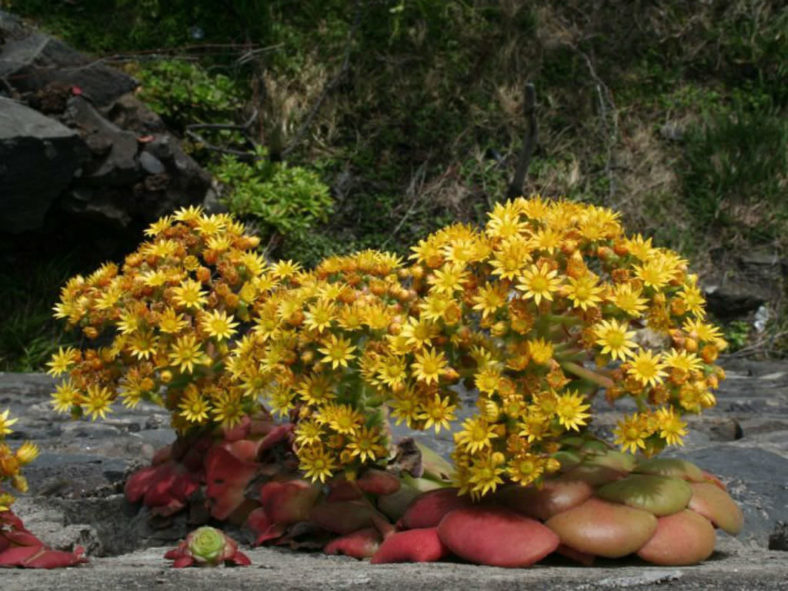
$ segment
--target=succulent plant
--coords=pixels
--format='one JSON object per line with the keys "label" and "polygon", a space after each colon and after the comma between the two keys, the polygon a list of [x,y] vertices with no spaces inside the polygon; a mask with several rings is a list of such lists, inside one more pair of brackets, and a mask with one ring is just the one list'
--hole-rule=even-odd
{"label": "succulent plant", "polygon": [[171,565],[175,568],[182,568],[192,566],[218,566],[222,565],[247,566],[251,564],[249,558],[239,550],[236,542],[219,529],[207,526],[203,526],[189,533],[185,540],[181,541],[176,548],[169,551],[165,554],[165,558],[175,561]]}
{"label": "succulent plant", "polygon": [[[60,350],[49,363],[52,375],[68,374],[52,396],[56,410],[103,419],[117,398],[130,407],[145,399],[169,409],[179,439],[127,482],[126,495],[164,516],[184,509],[251,528],[257,543],[321,545],[326,552],[373,558],[373,562],[438,560],[450,553],[471,562],[524,567],[555,551],[587,565],[597,556],[618,557],[634,553],[659,564],[685,564],[704,559],[713,549],[713,526],[734,532],[741,527],[741,513],[716,478],[681,460],[651,458],[668,446],[681,445],[687,427],[681,416],[711,407],[724,372],[714,362],[726,345],[718,329],[706,321],[702,294],[686,260],[640,236],[626,236],[616,213],[601,207],[535,197],[497,204],[484,228],[450,225],[414,245],[410,264],[387,252],[367,251],[327,259],[309,271],[290,261],[268,262],[252,250],[258,243],[229,215],[207,215],[195,208],[181,210],[149,227],[148,240],[119,268],[108,264],[86,278],[76,277],[65,286],[55,313],[102,347]],[[456,418],[460,383],[477,391],[476,412],[453,431],[454,449],[449,462],[426,449],[392,442],[389,419],[419,430],[448,430]],[[638,411],[620,419],[613,433],[617,451],[590,435],[591,399],[603,390],[608,402],[631,397]]]}

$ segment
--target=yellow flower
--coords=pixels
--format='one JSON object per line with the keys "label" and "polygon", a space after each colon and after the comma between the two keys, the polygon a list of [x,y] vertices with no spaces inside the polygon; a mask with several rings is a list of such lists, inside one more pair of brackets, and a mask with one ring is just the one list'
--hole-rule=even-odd
{"label": "yellow flower", "polygon": [[202,352],[200,345],[193,334],[188,334],[178,338],[172,346],[168,356],[172,365],[178,368],[181,373],[193,373],[195,365],[205,365],[210,363],[210,358]]}
{"label": "yellow flower", "polygon": [[522,486],[526,486],[532,483],[543,474],[545,467],[545,460],[534,454],[528,453],[522,453],[517,455],[509,461],[507,468],[507,473],[512,481],[518,483]]}
{"label": "yellow flower", "polygon": [[320,423],[313,419],[309,419],[305,420],[299,421],[295,429],[295,441],[296,445],[301,446],[313,445],[319,443],[324,433],[323,427]]}
{"label": "yellow flower", "polygon": [[235,391],[220,391],[211,396],[212,412],[214,420],[226,428],[231,428],[239,423],[246,414],[241,396]]}
{"label": "yellow flower", "polygon": [[436,321],[444,319],[447,311],[454,302],[453,298],[447,294],[431,293],[423,299],[419,304],[419,308],[421,312],[421,317],[425,320]]}
{"label": "yellow flower", "polygon": [[559,422],[565,429],[579,431],[580,427],[584,426],[591,415],[586,412],[591,406],[588,404],[584,404],[585,398],[576,392],[570,391],[557,396],[555,407],[555,412]]}
{"label": "yellow flower", "polygon": [[470,489],[472,494],[482,496],[490,492],[494,492],[498,485],[504,483],[500,475],[505,472],[504,462],[506,457],[500,452],[486,453],[481,457],[474,460],[469,468],[468,483],[472,485]]}
{"label": "yellow flower", "polygon": [[15,424],[19,420],[16,418],[9,418],[9,412],[10,412],[7,408],[4,412],[0,413],[0,436],[4,436],[12,433],[11,425]]}
{"label": "yellow flower", "polygon": [[711,342],[724,341],[722,338],[722,334],[719,329],[712,325],[704,322],[703,320],[698,318],[699,319],[689,319],[685,321],[682,327],[685,332],[690,336],[697,339],[702,342]]}
{"label": "yellow flower", "polygon": [[313,374],[303,379],[297,388],[298,394],[305,403],[312,405],[320,405],[335,398],[334,384],[332,380],[328,375],[322,374]]}
{"label": "yellow flower", "polygon": [[533,339],[528,341],[528,350],[533,362],[540,365],[545,365],[551,360],[554,352],[554,348],[552,343],[540,338],[538,339]]}
{"label": "yellow flower", "polygon": [[632,453],[636,453],[638,449],[645,449],[645,439],[651,435],[651,431],[648,426],[648,422],[645,417],[636,413],[636,414],[618,421],[616,429],[614,429],[615,443],[621,447],[624,451],[629,451]]}
{"label": "yellow flower", "polygon": [[481,312],[484,319],[493,314],[507,303],[508,289],[504,284],[497,282],[489,282],[479,289],[477,294],[473,296],[472,300],[474,303],[473,309]]}
{"label": "yellow flower", "polygon": [[449,423],[455,419],[454,412],[457,406],[452,404],[450,398],[442,398],[437,392],[433,398],[422,404],[422,411],[417,417],[424,421],[424,430],[434,426],[436,433],[440,432],[441,428],[450,429]]}
{"label": "yellow flower", "polygon": [[487,213],[489,218],[485,231],[489,237],[496,238],[506,239],[524,232],[527,226],[525,222],[521,221],[519,213],[511,201],[506,203],[496,203],[492,212]]}
{"label": "yellow flower", "polygon": [[145,360],[149,359],[156,354],[158,347],[158,340],[152,330],[142,330],[133,334],[128,342],[128,346],[132,355],[138,359]]}
{"label": "yellow flower", "polygon": [[333,321],[336,315],[336,307],[332,302],[325,300],[320,300],[309,307],[304,316],[305,320],[304,324],[310,329],[315,330],[321,334],[325,329],[330,328]]}
{"label": "yellow flower", "polygon": [[414,374],[417,379],[427,384],[433,383],[438,383],[443,371],[447,367],[447,362],[444,353],[435,349],[422,350],[415,354],[415,360],[411,365]]}
{"label": "yellow flower", "polygon": [[55,411],[59,413],[66,413],[70,411],[75,404],[79,404],[80,400],[78,390],[70,379],[66,379],[57,385],[55,391],[52,395],[52,399],[51,403]]}
{"label": "yellow flower", "polygon": [[551,254],[555,252],[556,248],[561,244],[562,238],[562,233],[550,227],[545,227],[534,233],[529,242],[532,249],[536,249],[543,250]]}
{"label": "yellow flower", "polygon": [[666,374],[664,370],[665,365],[659,354],[655,354],[648,350],[642,349],[634,354],[628,363],[627,374],[632,377],[645,386],[654,386],[662,382]]}
{"label": "yellow flower", "polygon": [[379,428],[375,427],[369,428],[365,427],[361,427],[349,435],[349,442],[346,448],[352,457],[358,457],[362,463],[384,457],[387,453],[385,448],[381,443],[381,436]]}
{"label": "yellow flower", "polygon": [[464,269],[463,265],[457,264],[446,264],[440,269],[438,269],[428,277],[428,282],[432,287],[432,292],[435,293],[451,295],[455,291],[462,289],[463,282],[467,279],[467,273]]}
{"label": "yellow flower", "polygon": [[172,220],[184,222],[197,221],[203,214],[203,209],[199,206],[190,206],[181,208],[175,211],[172,216]]}
{"label": "yellow flower", "polygon": [[198,389],[191,384],[186,390],[185,395],[178,406],[180,410],[180,415],[189,422],[200,424],[205,423],[208,419],[209,404],[199,393]]}
{"label": "yellow flower", "polygon": [[407,369],[405,359],[391,355],[384,357],[377,362],[376,366],[375,381],[378,383],[392,388],[400,386],[405,380]]}
{"label": "yellow flower", "polygon": [[117,325],[117,327],[121,334],[128,335],[132,334],[140,328],[140,319],[135,310],[123,310],[120,314],[120,319]]}
{"label": "yellow flower", "polygon": [[144,234],[150,237],[154,237],[162,233],[171,226],[171,218],[168,216],[164,216],[151,224],[148,228],[145,229]]}
{"label": "yellow flower", "polygon": [[207,295],[201,290],[202,285],[200,282],[189,279],[187,279],[173,289],[174,301],[180,306],[187,308],[198,308],[207,303]]}
{"label": "yellow flower", "polygon": [[277,261],[271,268],[271,272],[272,276],[278,279],[286,279],[295,276],[301,269],[300,264],[287,259],[286,261]]}
{"label": "yellow flower", "polygon": [[410,317],[407,324],[403,326],[400,335],[410,345],[416,348],[422,348],[431,344],[433,339],[439,334],[439,327],[430,321]]}
{"label": "yellow flower", "polygon": [[188,321],[185,320],[182,314],[178,313],[171,307],[166,307],[158,319],[158,327],[161,332],[168,334],[178,333],[183,329],[188,326]]}
{"label": "yellow flower", "polygon": [[679,292],[678,296],[685,306],[687,311],[701,318],[705,315],[705,299],[700,289],[697,284],[697,277],[693,275],[690,280],[683,285],[683,290]]}
{"label": "yellow flower", "polygon": [[411,427],[417,419],[421,408],[415,393],[412,389],[407,389],[396,395],[389,403],[391,410],[391,415],[395,420],[395,424],[398,425],[404,421],[407,426]]}
{"label": "yellow flower", "polygon": [[88,416],[93,420],[100,418],[105,419],[107,413],[113,411],[110,407],[112,394],[108,388],[92,385],[87,388],[85,399],[82,403]]}
{"label": "yellow flower", "polygon": [[683,351],[679,351],[674,348],[664,355],[663,360],[666,367],[682,370],[685,372],[689,372],[702,369],[703,364],[700,358],[694,353]]}
{"label": "yellow flower", "polygon": [[352,352],[356,350],[356,347],[351,345],[350,340],[331,334],[328,339],[323,343],[324,347],[317,349],[324,354],[324,361],[331,364],[332,368],[343,367],[347,367],[349,361],[355,357]]}
{"label": "yellow flower", "polygon": [[592,274],[587,274],[577,278],[569,278],[569,283],[565,288],[566,295],[572,302],[574,307],[586,310],[590,307],[595,306],[602,301],[600,295],[604,289],[598,285],[598,278]]}
{"label": "yellow flower", "polygon": [[623,283],[616,286],[610,299],[613,304],[630,316],[636,317],[643,313],[647,307],[647,300],[641,296],[642,294],[641,290],[628,283]]}
{"label": "yellow flower", "polygon": [[560,280],[557,276],[557,271],[550,268],[544,264],[538,267],[535,264],[521,274],[517,289],[524,292],[522,297],[534,300],[537,305],[544,299],[549,301],[553,301],[553,293],[559,289],[560,285]]}
{"label": "yellow flower", "polygon": [[641,265],[635,267],[635,274],[637,278],[641,280],[643,284],[656,290],[662,289],[671,279],[673,270],[663,257],[659,256],[654,256]]}
{"label": "yellow flower", "polygon": [[624,360],[631,355],[636,344],[632,339],[635,335],[635,331],[628,331],[629,324],[612,319],[601,321],[593,327],[594,333],[597,337],[596,344],[602,346],[601,354],[609,354],[612,359],[617,359]]}
{"label": "yellow flower", "polygon": [[483,367],[474,377],[474,383],[476,387],[481,393],[492,394],[498,391],[502,378],[502,372],[500,368],[494,365],[488,365]]}
{"label": "yellow flower", "polygon": [[672,408],[661,408],[657,410],[656,415],[660,437],[666,441],[670,445],[683,445],[683,438],[687,433],[687,424],[676,414]]}
{"label": "yellow flower", "polygon": [[16,451],[15,456],[20,465],[25,465],[30,463],[38,457],[39,453],[39,447],[34,443],[26,440]]}
{"label": "yellow flower", "polygon": [[301,448],[298,453],[300,469],[304,472],[304,476],[313,481],[319,481],[325,484],[326,478],[330,477],[337,468],[335,461],[322,445],[317,445]]}
{"label": "yellow flower", "polygon": [[466,419],[463,423],[461,430],[453,435],[456,445],[460,447],[467,452],[473,454],[484,449],[491,447],[491,440],[498,437],[489,424],[484,418],[477,416]]}
{"label": "yellow flower", "polygon": [[209,336],[214,338],[218,341],[222,341],[230,338],[235,334],[238,323],[234,321],[233,315],[229,315],[224,311],[215,310],[205,314],[202,318],[202,328]]}
{"label": "yellow flower", "polygon": [[328,423],[329,427],[337,433],[348,435],[357,431],[364,421],[364,416],[357,410],[347,405],[333,405],[324,407],[321,415],[324,421]]}
{"label": "yellow flower", "polygon": [[527,264],[531,261],[530,250],[527,242],[521,237],[517,236],[503,242],[493,253],[493,259],[489,262],[493,269],[493,273],[502,279],[511,280],[518,276]]}
{"label": "yellow flower", "polygon": [[49,368],[47,373],[55,377],[67,372],[73,364],[77,361],[79,354],[77,350],[72,347],[68,347],[65,349],[59,347],[58,352],[52,355],[51,361],[46,364]]}

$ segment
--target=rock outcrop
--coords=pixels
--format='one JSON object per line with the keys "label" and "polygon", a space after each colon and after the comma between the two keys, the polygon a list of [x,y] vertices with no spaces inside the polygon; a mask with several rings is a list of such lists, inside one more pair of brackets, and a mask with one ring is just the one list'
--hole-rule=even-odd
{"label": "rock outcrop", "polygon": [[0,233],[46,232],[47,228],[72,224],[93,227],[98,233],[137,228],[180,206],[202,203],[210,186],[210,176],[181,149],[178,138],[171,134],[158,116],[143,105],[132,93],[137,85],[133,78],[69,47],[60,41],[26,26],[13,16],[0,11]]}

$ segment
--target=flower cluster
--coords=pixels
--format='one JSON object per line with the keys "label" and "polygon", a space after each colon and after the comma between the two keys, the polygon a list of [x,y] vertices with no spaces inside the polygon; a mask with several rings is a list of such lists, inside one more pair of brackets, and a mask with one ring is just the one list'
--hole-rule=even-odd
{"label": "flower cluster", "polygon": [[106,417],[118,397],[126,407],[134,407],[143,399],[170,409],[174,428],[181,432],[195,426],[220,425],[231,427],[256,409],[256,401],[243,395],[224,368],[234,337],[250,318],[250,306],[264,288],[262,276],[267,262],[255,251],[260,239],[244,234],[244,226],[227,215],[205,215],[198,207],[185,208],[152,224],[145,232],[149,239],[126,258],[121,270],[114,264],[104,265],[88,277],[74,276],[62,289],[60,301],[55,307],[55,317],[65,319],[70,327],[79,328],[90,346],[83,349],[70,348],[58,350],[49,363],[49,373],[57,377],[67,373],[52,396],[54,409],[93,419]]}
{"label": "flower cluster", "polygon": [[13,432],[10,426],[16,423],[18,419],[9,417],[9,409],[0,413],[0,513],[9,511],[14,499],[12,494],[3,490],[3,483],[9,480],[12,487],[21,492],[26,492],[28,488],[27,480],[21,474],[21,468],[35,459],[39,452],[38,447],[33,442],[25,442],[14,451],[5,443],[5,436]]}
{"label": "flower cluster", "polygon": [[[483,231],[455,225],[426,238],[413,249],[416,265],[411,269],[420,301],[418,319],[447,344],[429,350],[445,359],[437,385],[448,389],[458,374],[478,391],[478,414],[466,420],[455,436],[454,460],[460,489],[482,496],[507,480],[526,485],[559,467],[552,455],[560,449],[562,437],[589,424],[591,397],[603,386],[610,401],[627,395],[635,400],[639,412],[620,421],[615,431],[616,443],[626,450],[655,454],[668,444],[680,444],[686,426],[680,417],[684,412],[699,412],[715,403],[712,392],[723,372],[712,364],[725,344],[718,330],[706,322],[697,277],[687,272],[687,262],[671,251],[655,247],[640,236],[626,237],[615,213],[605,208],[564,201],[547,201],[537,197],[496,205]],[[460,314],[438,312],[459,306]]]}
{"label": "flower cluster", "polygon": [[55,311],[93,340],[111,328],[108,344],[84,352],[67,349],[53,356],[51,373],[70,373],[54,395],[57,409],[103,418],[117,395],[129,406],[144,398],[167,406],[179,431],[191,425],[233,424],[262,404],[294,424],[294,447],[305,476],[322,482],[342,471],[351,479],[361,467],[388,459],[388,418],[414,429],[451,429],[463,387],[477,391],[476,412],[454,432],[455,479],[462,492],[481,497],[506,482],[528,485],[561,468],[558,453],[569,435],[584,432],[591,419],[591,399],[602,387],[609,402],[628,396],[636,402],[638,412],[619,421],[614,440],[625,450],[653,455],[668,445],[679,445],[687,431],[681,415],[700,412],[715,403],[713,392],[724,373],[713,363],[725,344],[718,330],[705,320],[703,295],[685,260],[639,236],[626,237],[615,213],[602,207],[532,197],[496,205],[482,230],[459,224],[442,229],[413,246],[410,265],[391,254],[371,250],[329,259],[307,272],[287,260],[269,266],[250,250],[257,245],[233,219],[184,209],[147,230],[152,239],[128,257],[121,273],[109,264],[87,278],[70,280]]}
{"label": "flower cluster", "polygon": [[[406,322],[417,294],[402,284],[409,276],[398,257],[385,253],[365,251],[350,256],[327,258],[312,272],[271,268],[268,292],[253,306],[254,325],[250,333],[239,341],[228,364],[228,369],[239,382],[246,396],[261,397],[274,413],[291,417],[296,424],[295,439],[301,466],[307,477],[323,482],[341,468],[352,471],[365,464],[386,459],[388,438],[383,403],[391,404],[392,394],[406,390],[407,360],[394,345],[392,334],[410,333],[415,325]],[[452,406],[438,418],[446,426]],[[413,343],[420,339],[421,335],[412,335]],[[438,392],[427,383],[424,387]]]}
{"label": "flower cluster", "polygon": [[549,202],[536,197],[497,205],[483,231],[457,224],[429,236],[413,248],[413,265],[406,267],[385,253],[369,252],[326,260],[313,272],[299,275],[290,289],[269,294],[255,309],[255,329],[236,350],[229,367],[243,381],[246,394],[260,393],[277,412],[290,414],[297,423],[296,439],[301,465],[308,476],[322,480],[343,469],[352,473],[359,465],[385,457],[386,432],[382,409],[411,428],[442,430],[455,419],[460,382],[478,392],[476,415],[465,420],[454,436],[456,477],[462,491],[483,496],[507,480],[526,485],[559,468],[555,455],[565,434],[579,431],[589,423],[590,398],[603,386],[610,402],[625,395],[634,398],[639,412],[622,420],[615,431],[617,443],[627,450],[655,454],[668,444],[680,444],[686,426],[680,415],[709,407],[722,370],[712,364],[725,344],[718,331],[704,320],[703,298],[686,262],[673,252],[655,247],[641,237],[626,237],[613,211],[565,201]]}

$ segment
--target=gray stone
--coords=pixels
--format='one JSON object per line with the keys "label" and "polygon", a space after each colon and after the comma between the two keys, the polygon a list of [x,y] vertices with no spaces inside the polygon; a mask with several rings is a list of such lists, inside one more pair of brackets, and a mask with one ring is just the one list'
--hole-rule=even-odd
{"label": "gray stone", "polygon": [[161,161],[149,152],[143,151],[139,157],[139,162],[145,172],[155,175],[162,174],[165,170],[165,168]]}
{"label": "gray stone", "polygon": [[84,144],[77,133],[60,123],[8,98],[0,97],[0,230],[17,233],[40,227],[47,213],[58,196],[70,183],[75,173],[86,159],[87,152]]}
{"label": "gray stone", "polygon": [[78,95],[68,101],[65,119],[71,127],[78,128],[88,145],[100,146],[98,154],[107,154],[98,160],[94,159],[86,169],[82,179],[87,183],[104,187],[119,187],[135,183],[143,176],[136,158],[138,147],[136,134],[122,130],[106,119],[86,100]]}

